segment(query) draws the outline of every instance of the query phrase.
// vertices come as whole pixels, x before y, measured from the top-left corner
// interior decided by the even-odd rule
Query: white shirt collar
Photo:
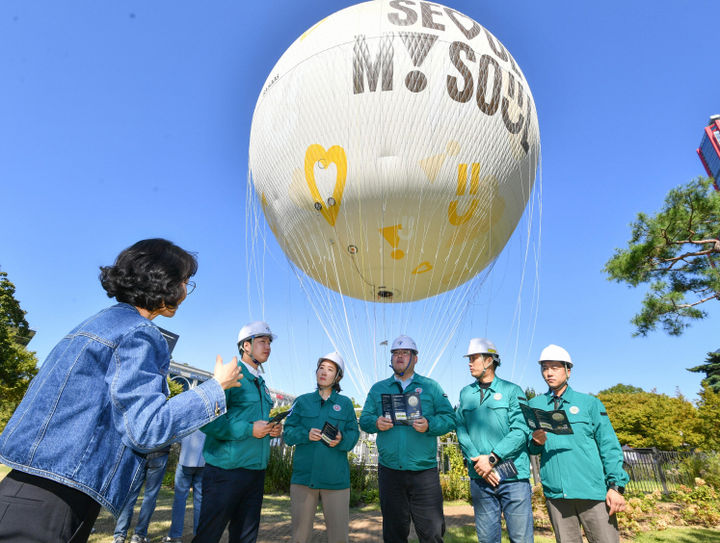
[[[259,370],[255,368],[250,364],[243,362],[249,372],[257,378],[261,377],[260,376]]]
[[[405,380],[400,379],[395,373],[393,376],[396,381],[400,384],[403,390],[404,391],[413,379],[414,375],[411,376]]]

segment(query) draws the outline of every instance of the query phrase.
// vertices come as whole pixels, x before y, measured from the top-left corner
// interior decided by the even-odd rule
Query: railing
[[[664,493],[674,490],[677,485],[684,484],[692,484],[680,469],[680,465],[683,460],[694,455],[693,453],[672,451],[660,451],[654,448],[641,448],[633,449],[627,448],[623,450],[624,456],[624,468],[630,477],[629,488],[643,492],[652,492],[659,489]]]
[[[680,484],[692,486],[693,482],[681,469],[681,464],[683,460],[694,455],[696,453],[672,451],[661,451],[654,448],[625,448],[623,452],[624,456],[623,466],[630,477],[629,489],[648,493],[660,489],[664,494],[672,491]],[[353,460],[358,463],[362,463],[368,468],[377,466],[377,448],[374,440],[375,436],[361,432],[360,440],[353,451]],[[438,440],[437,456],[439,472],[444,474],[450,470],[449,454],[445,450],[449,447],[459,447],[455,439]],[[540,484],[539,463],[539,456],[531,455],[531,470],[534,484]]]

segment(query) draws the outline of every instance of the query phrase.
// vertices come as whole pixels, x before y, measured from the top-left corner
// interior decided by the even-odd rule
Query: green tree
[[[173,380],[168,375],[167,381],[170,393],[168,398],[171,398],[183,392],[184,390],[183,385],[177,381]]]
[[[711,178],[697,178],[689,183],[671,190],[666,197],[662,209],[654,215],[639,213],[636,221],[632,223],[631,236],[627,249],[616,249],[614,256],[606,263],[604,270],[610,280],[627,283],[631,288],[647,283],[648,289],[640,311],[631,321],[636,327],[634,335],[646,335],[660,325],[669,335],[680,335],[692,320],[706,318],[707,312],[697,307],[708,301],[720,299],[720,265],[715,262],[720,253],[720,193],[713,190]]]
[[[25,318],[26,312],[22,310],[19,303],[15,297],[15,286],[7,278],[7,274],[0,271],[0,362],[0,398],[5,401],[18,403],[23,396],[29,382],[37,372],[37,361],[34,353],[27,351],[24,345],[30,335],[29,326]]]
[[[635,392],[633,393],[599,393],[598,397],[606,407],[608,414],[621,444],[636,447],[656,447],[662,450],[674,450],[692,447],[699,447],[705,440],[697,431],[697,411],[693,404],[680,395],[673,397],[652,392]]]
[[[720,421],[720,392],[714,390],[710,387],[704,386],[699,395],[700,397],[697,408],[697,423],[696,432],[703,437],[701,448],[708,451],[714,451],[720,453],[720,434],[718,431],[718,421]]]
[[[620,383],[607,389],[601,390],[597,395],[604,394],[632,394],[645,392],[642,388],[623,384]]]
[[[15,286],[7,279],[7,273],[0,271],[0,427],[4,427],[5,423],[23,396],[31,379],[37,372],[37,361],[35,353],[28,351],[24,346],[31,334],[28,323],[25,318],[26,312],[22,310],[18,301],[15,297]]]
[[[702,380],[702,384],[716,392],[720,393],[720,350],[708,353],[706,360],[703,364],[692,368],[688,368],[688,371],[706,374],[706,378]]]

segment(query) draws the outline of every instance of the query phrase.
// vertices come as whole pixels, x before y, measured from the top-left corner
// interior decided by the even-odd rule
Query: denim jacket
[[[116,516],[120,513],[137,478],[142,477],[147,453],[165,447],[218,417],[226,411],[225,394],[215,378],[168,400],[166,379],[170,358],[166,342],[157,327],[129,304],[119,303],[102,311],[80,324],[60,341],[47,357],[0,437],[0,462],[18,470],[56,481],[86,493]]]

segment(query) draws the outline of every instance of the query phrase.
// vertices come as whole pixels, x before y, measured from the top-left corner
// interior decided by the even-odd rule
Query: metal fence
[[[643,492],[652,492],[659,489],[664,493],[674,490],[680,484],[692,485],[693,481],[687,480],[689,476],[680,469],[682,461],[694,455],[690,452],[662,451],[652,448],[638,448],[634,449],[625,447],[623,451],[624,455],[624,468],[630,477],[629,488]]]
[[[654,448],[635,448],[623,447],[624,459],[623,467],[630,476],[629,489],[648,493],[659,490],[665,493],[672,491],[680,484],[692,486],[693,482],[685,470],[681,469],[682,461],[697,453],[672,451],[661,451]],[[353,461],[362,462],[369,468],[377,465],[377,450],[374,440],[375,436],[361,432],[360,440],[353,451]],[[447,473],[450,469],[449,456],[447,448],[451,447],[455,448],[460,447],[455,439],[438,440],[437,458],[440,473]],[[539,463],[539,456],[530,456],[533,484],[540,484]]]

